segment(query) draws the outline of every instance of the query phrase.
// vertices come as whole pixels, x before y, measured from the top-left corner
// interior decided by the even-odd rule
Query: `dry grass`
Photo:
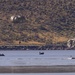
[[[15,45],[39,45],[39,46],[41,45],[45,45],[45,43],[43,43],[35,41],[31,41],[25,42],[21,41],[21,43],[19,44],[19,41],[14,41],[13,45],[14,44]]]
[[[62,42],[66,42],[68,39],[69,38],[62,36],[64,37],[61,36],[59,37],[54,37],[53,42],[54,43]]]
[[[4,45],[8,44],[19,45],[19,41],[21,40],[20,46],[21,45],[42,45],[46,44],[62,42],[65,42],[69,39],[66,37],[70,37],[69,38],[73,36],[74,38],[75,36],[75,29],[74,12],[74,7],[75,9],[74,4],[75,6],[74,1],[74,0],[52,0],[54,1],[50,0],[42,0],[44,1],[38,0],[31,0],[27,1],[23,0],[25,1],[17,0],[1,0],[0,3],[0,8],[1,6],[0,13],[0,38],[1,42],[0,40],[0,45]],[[11,15],[12,16],[15,15],[23,15],[25,18],[26,19],[24,23],[12,23],[10,19]],[[63,36],[60,35],[64,34],[63,35]],[[63,2],[65,1],[65,3]],[[69,10],[66,10],[67,9]]]
[[[53,42],[54,43],[63,42],[67,42],[67,41],[69,38],[65,36],[61,36],[59,35],[55,32],[48,32],[44,33],[40,34],[41,33],[38,34],[40,38],[42,38],[46,41]]]

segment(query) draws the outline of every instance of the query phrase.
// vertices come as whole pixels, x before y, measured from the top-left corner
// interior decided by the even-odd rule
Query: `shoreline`
[[[33,46],[24,46],[22,45],[18,46],[20,45],[16,46],[10,45],[12,46],[8,45],[6,46],[0,46],[0,50],[72,50],[65,45],[60,46],[58,45],[51,45],[39,46],[31,45]],[[74,50],[75,48],[71,48]]]
[[[51,66],[0,66],[0,73],[64,73],[75,72],[75,65],[55,65]]]

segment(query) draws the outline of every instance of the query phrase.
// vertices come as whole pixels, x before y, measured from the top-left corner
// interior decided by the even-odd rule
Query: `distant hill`
[[[66,42],[69,39],[75,37],[75,0],[0,0],[0,45],[42,45],[62,43]],[[15,16],[13,15],[17,16],[15,15],[21,15],[25,17],[25,21],[20,23],[14,23],[10,20],[11,16]]]

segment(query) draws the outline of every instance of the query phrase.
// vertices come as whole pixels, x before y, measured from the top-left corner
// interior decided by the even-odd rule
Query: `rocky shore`
[[[71,49],[66,46],[64,45],[61,46],[53,45],[40,46],[33,46],[35,45],[29,46],[12,46],[6,45],[8,46],[0,46],[0,50],[68,50]]]

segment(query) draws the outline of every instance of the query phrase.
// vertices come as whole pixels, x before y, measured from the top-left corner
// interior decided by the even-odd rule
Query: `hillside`
[[[67,41],[69,39],[75,37],[75,0],[0,0],[0,45],[41,45],[52,44],[63,43]],[[21,15],[25,17],[25,21],[21,23],[14,23],[10,20],[11,16],[13,16],[14,15]]]

